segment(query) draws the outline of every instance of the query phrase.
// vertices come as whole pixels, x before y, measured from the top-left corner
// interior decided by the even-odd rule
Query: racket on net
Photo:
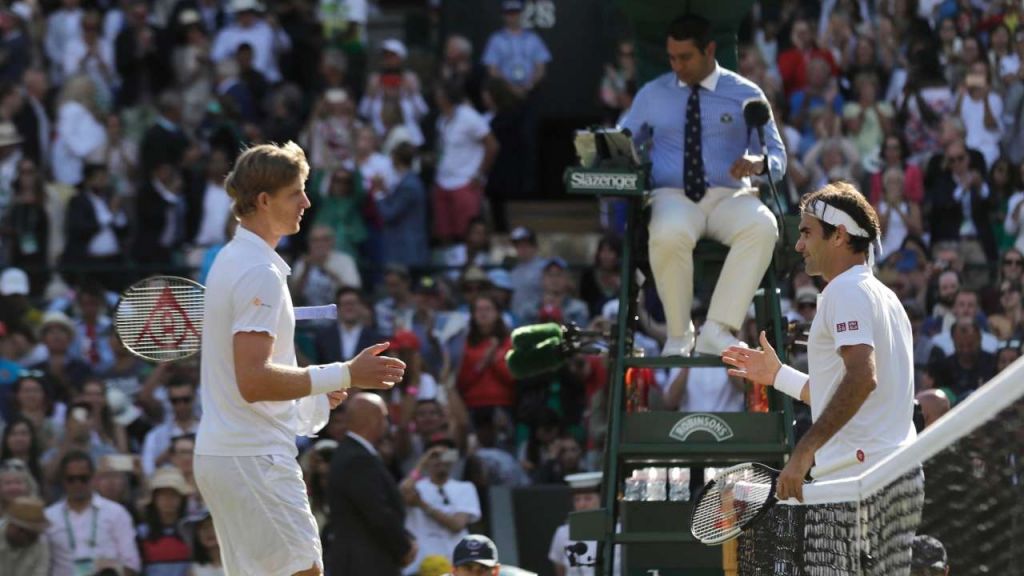
[[[191,356],[200,349],[204,307],[205,289],[203,285],[185,278],[172,276],[153,276],[135,283],[123,292],[114,314],[114,328],[126,348],[135,355],[144,359],[159,362],[179,360]],[[301,307],[294,308],[296,320],[332,319],[337,317],[336,305]]]
[[[753,526],[779,501],[776,496],[776,484],[780,471],[759,463],[743,463],[721,471],[704,486],[696,499],[691,516],[691,532],[695,538],[704,544],[715,545],[733,540],[744,531]],[[864,462],[864,452],[858,449],[855,454],[824,468],[816,467],[811,469],[810,475],[815,478]]]

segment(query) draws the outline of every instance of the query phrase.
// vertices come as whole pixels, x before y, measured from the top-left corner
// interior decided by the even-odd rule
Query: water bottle
[[[650,467],[646,469],[647,473],[647,482],[644,501],[666,501],[666,483],[667,477],[666,468]]]
[[[690,501],[690,468],[674,467],[669,469],[668,474],[669,496],[669,501],[682,502]]]
[[[644,499],[646,482],[641,477],[642,470],[634,470],[629,478],[625,479],[624,486],[623,501],[640,501]]]

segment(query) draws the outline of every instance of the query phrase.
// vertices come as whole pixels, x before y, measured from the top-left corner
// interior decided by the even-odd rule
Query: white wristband
[[[350,373],[346,363],[336,362],[331,364],[311,366],[308,369],[311,382],[311,395],[323,394],[349,388],[351,383]]]
[[[802,390],[809,377],[808,375],[787,365],[783,364],[777,373],[774,380],[774,388],[796,399],[800,400]]]

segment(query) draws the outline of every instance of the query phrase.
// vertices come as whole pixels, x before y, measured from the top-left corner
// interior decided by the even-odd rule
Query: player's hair
[[[225,180],[225,188],[234,202],[233,211],[236,217],[243,217],[255,211],[257,198],[264,192],[272,195],[282,188],[291,184],[298,178],[305,182],[309,174],[310,168],[303,149],[290,141],[282,145],[270,144],[259,145],[245,150],[236,161],[234,167]]]
[[[702,54],[713,40],[711,23],[708,19],[696,14],[687,14],[678,17],[670,23],[667,32],[667,36],[672,39],[678,41],[682,41],[691,40]]]
[[[803,197],[800,202],[800,211],[806,211],[807,207],[817,201],[823,202],[847,214],[862,228],[871,236],[867,238],[849,235],[850,245],[854,253],[866,253],[869,247],[880,234],[880,226],[877,215],[865,197],[849,182],[837,181],[826,185],[822,188]],[[838,227],[820,220],[825,238],[830,238],[835,232]]]

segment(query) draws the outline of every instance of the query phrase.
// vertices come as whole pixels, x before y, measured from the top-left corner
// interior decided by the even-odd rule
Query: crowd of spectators
[[[304,147],[312,169],[306,189],[312,203],[301,233],[278,247],[292,265],[291,292],[296,305],[338,304],[338,322],[305,323],[296,331],[302,364],[348,360],[368,344],[386,339],[410,368],[386,399],[392,424],[375,447],[400,487],[419,552],[406,575],[437,564],[468,531],[490,531],[488,489],[563,482],[564,475],[600,469],[608,400],[608,360],[599,356],[577,356],[556,373],[516,380],[504,362],[513,327],[538,322],[567,322],[607,331],[617,317],[622,224],[609,216],[591,262],[565,262],[533,229],[508,220],[504,205],[526,186],[524,157],[535,137],[535,92],[552,57],[538,34],[520,27],[522,2],[503,2],[504,26],[479,48],[457,34],[443,40],[428,80],[413,71],[408,47],[397,38],[370,43],[364,2],[220,0],[90,2],[63,0],[58,4],[17,1],[0,11],[0,502],[0,573],[64,575],[109,569],[122,573],[216,575],[219,564],[216,536],[192,477],[191,456],[199,417],[197,360],[148,365],[128,352],[110,326],[118,290],[148,273],[186,273],[201,281],[236,225],[222,180],[241,148],[252,143],[295,140]],[[855,181],[879,211],[885,248],[876,272],[902,299],[914,325],[917,389],[930,416],[959,401],[1019,357],[1024,330],[1024,26],[1019,2],[952,0],[785,2],[757,6],[740,31],[739,72],[758,83],[769,98],[790,156],[781,194],[792,211],[800,196],[833,179]],[[652,410],[743,410],[750,405],[745,386],[718,367],[653,371]],[[343,404],[317,439],[299,439],[310,499],[327,548],[343,526],[328,526],[330,456],[349,428]],[[593,93],[610,125],[627,110],[638,87],[633,41],[622,38]],[[796,323],[811,322],[821,286],[799,271],[787,274],[783,311]],[[643,289],[638,346],[655,356],[665,336],[656,292]]]

